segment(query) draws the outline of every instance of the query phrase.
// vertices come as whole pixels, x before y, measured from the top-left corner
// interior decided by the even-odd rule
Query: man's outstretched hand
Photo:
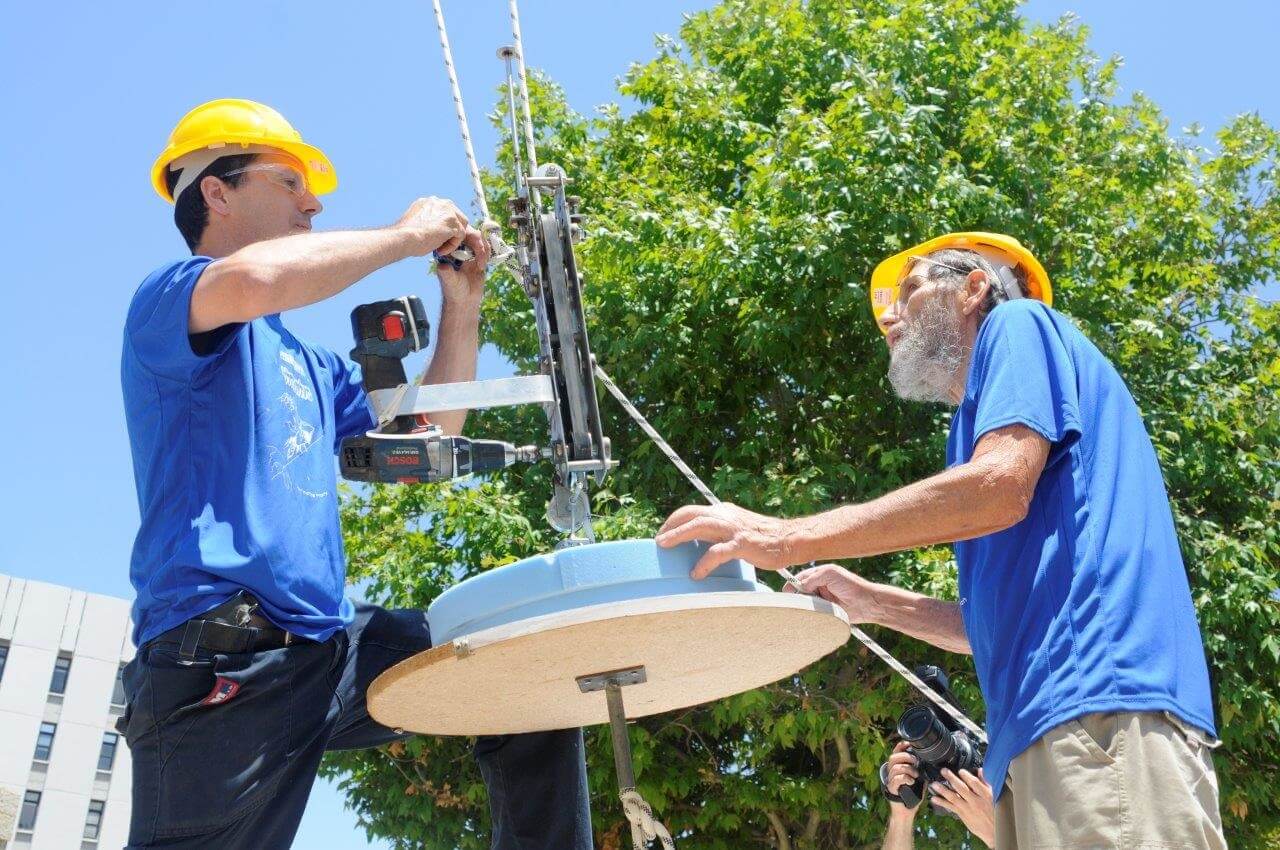
[[[758,568],[776,570],[807,561],[804,544],[806,531],[801,520],[787,520],[768,517],[729,503],[709,506],[692,505],[679,508],[667,519],[656,537],[658,545],[669,548],[695,539],[712,543],[691,571],[692,578],[703,579],[728,560],[740,558]],[[853,624],[873,622],[872,613],[877,604],[870,592],[871,582],[833,563],[804,569],[795,575],[796,582],[804,592],[820,597],[844,608]],[[789,582],[783,590],[796,592]]]
[[[446,255],[464,243],[469,225],[465,215],[452,201],[432,196],[415,200],[394,227],[411,234],[415,243],[413,253],[418,256],[424,256],[438,250]]]
[[[732,504],[707,505],[690,505],[677,509],[665,522],[656,538],[659,546],[670,547],[693,540],[707,541],[712,544],[695,566],[691,574],[696,579],[704,578],[725,562],[739,557],[759,568],[774,570],[803,562],[805,557],[797,553],[797,540],[800,530],[794,520],[783,520],[752,512]]]
[[[704,579],[725,562],[739,557],[764,570],[778,570],[804,560],[795,554],[796,532],[795,521],[781,520],[724,502],[720,504],[687,504],[668,517],[658,532],[658,545],[669,548],[691,540],[703,540],[711,544],[690,573],[696,579]]]
[[[875,603],[869,591],[870,582],[858,575],[835,564],[822,564],[801,571],[795,575],[795,581],[804,592],[820,597],[837,605],[846,611],[851,625],[872,622],[872,613]],[[797,592],[790,582],[782,589],[787,592]]]

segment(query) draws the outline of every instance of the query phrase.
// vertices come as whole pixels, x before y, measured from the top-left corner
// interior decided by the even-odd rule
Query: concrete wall
[[[106,800],[97,848],[120,848],[126,842],[129,816],[130,760],[123,737],[119,738],[112,772],[100,775],[96,769],[105,731],[112,732],[118,711],[110,706],[118,668],[131,659],[129,604],[125,600],[95,595],[45,583],[0,576],[0,641],[9,644],[9,654],[0,683],[0,793],[20,801],[27,790],[39,790],[43,796],[29,845],[21,833],[9,846],[45,850],[68,850],[95,845],[83,843],[83,832],[90,799]],[[47,765],[32,762],[40,723],[56,722],[57,730]],[[59,700],[48,693],[54,665],[60,654],[72,658],[65,694]],[[0,843],[14,835],[0,832]]]
[[[13,791],[0,786],[0,850],[8,846],[8,836],[12,835],[15,829],[20,807],[20,797]]]

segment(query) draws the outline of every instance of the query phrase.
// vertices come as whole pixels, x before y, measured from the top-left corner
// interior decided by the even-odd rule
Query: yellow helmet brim
[[[302,165],[309,190],[317,196],[331,192],[338,186],[336,172],[328,157],[319,149],[304,142],[276,141],[264,142],[258,138],[243,137],[220,140],[211,144],[196,143],[167,150],[152,165],[152,178],[153,186],[159,195],[171,204],[174,200],[167,188],[166,172],[170,164],[184,155],[205,147],[225,146],[227,156],[234,155],[239,151],[250,147],[269,146],[293,157]]]

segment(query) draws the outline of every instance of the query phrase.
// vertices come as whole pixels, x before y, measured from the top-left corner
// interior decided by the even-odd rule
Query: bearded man
[[[800,572],[800,586],[843,607],[853,623],[876,623],[955,652],[972,654],[987,708],[988,749],[984,770],[996,797],[995,847],[1224,848],[1211,748],[1217,745],[1207,665],[1161,471],[1138,408],[1113,364],[1052,305],[1049,277],[1034,256],[1011,236],[957,232],[931,240],[881,262],[871,277],[872,308],[890,350],[889,378],[899,397],[954,406],[945,471],[864,504],[846,505],[816,516],[778,520],[731,505],[683,507],[671,514],[657,540],[665,547],[696,539],[713,543],[693,572],[701,578],[732,557],[773,569],[825,559],[852,558],[954,542],[960,599],[952,603],[871,581],[831,563]]]

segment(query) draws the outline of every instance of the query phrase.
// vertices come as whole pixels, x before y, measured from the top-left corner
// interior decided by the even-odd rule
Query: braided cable
[[[537,170],[537,159],[530,105],[529,92],[517,3],[517,0],[509,0],[509,11],[512,27],[513,42],[519,86],[525,138],[525,151],[528,161],[530,176]]]
[[[721,504],[720,500],[690,467],[683,461],[675,451],[634,405],[600,366],[596,365],[594,371],[596,376],[637,424],[662,452],[708,502],[713,505]]]
[[[469,168],[477,205],[483,220],[489,220],[490,216],[483,187],[478,163],[473,147],[459,83],[453,59],[440,0],[432,0],[433,9],[440,40],[444,63],[451,88],[455,111]]]
[[[510,266],[514,258],[514,250],[502,239],[500,226],[491,218],[486,199],[479,166],[474,150],[459,83],[440,0],[432,0],[433,10],[441,45],[443,59],[450,85],[457,120],[468,164],[476,204],[481,216],[480,228],[488,243],[493,263]]]

